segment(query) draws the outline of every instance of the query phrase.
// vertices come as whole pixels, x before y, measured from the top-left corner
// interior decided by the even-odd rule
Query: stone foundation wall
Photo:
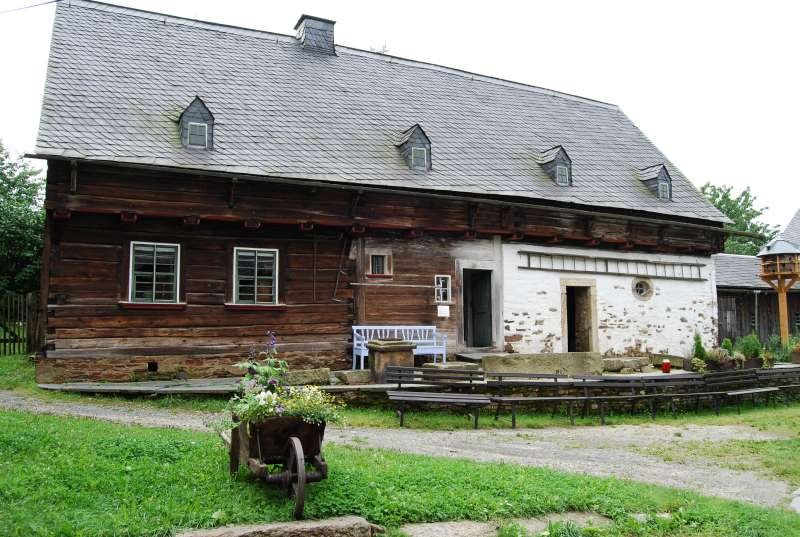
[[[39,357],[36,362],[36,382],[41,383],[59,383],[91,380],[96,381],[125,382],[140,380],[165,380],[179,378],[203,378],[241,376],[243,372],[234,365],[247,357],[240,355],[197,355],[195,356],[149,356],[93,358],[57,358]],[[350,368],[350,357],[341,352],[288,351],[279,353],[279,357],[288,361],[290,369],[305,369],[326,367],[335,370]],[[148,372],[148,362],[155,362],[158,366],[157,372]]]

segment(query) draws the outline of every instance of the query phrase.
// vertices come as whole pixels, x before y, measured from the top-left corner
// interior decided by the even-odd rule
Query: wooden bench
[[[795,391],[800,390],[800,367],[780,367],[782,368],[758,369],[756,372],[760,385],[766,387],[776,387],[780,390],[782,394],[786,394],[785,401],[789,403],[789,398]]]
[[[703,376],[704,388],[702,392],[697,393],[697,396],[707,396],[712,398],[715,412],[719,416],[719,400],[725,398],[735,398],[737,406],[737,412],[741,413],[741,402],[743,397],[750,395],[754,404],[757,395],[765,395],[768,404],[773,393],[780,392],[780,388],[772,387],[759,387],[759,377],[756,369],[743,369],[738,370],[707,373]]]
[[[443,369],[420,367],[388,366],[385,370],[385,379],[388,384],[397,384],[398,390],[404,385],[417,385],[447,387],[459,389],[473,389],[477,386],[483,386],[485,378],[483,370],[463,369]]]
[[[400,339],[411,342],[417,345],[413,351],[414,355],[432,355],[435,363],[440,355],[442,362],[446,364],[447,346],[447,335],[438,333],[436,326],[417,326],[383,325],[367,326],[352,326],[353,347],[352,352],[352,369],[356,369],[360,358],[360,369],[365,369],[365,359],[368,355],[367,343],[374,339]]]
[[[473,423],[474,430],[478,428],[478,417],[480,409],[490,404],[490,398],[482,394],[469,394],[411,391],[386,391],[389,400],[395,403],[399,416],[401,428],[404,424],[404,416],[407,406],[411,404],[436,404],[456,406],[462,406],[472,411]]]

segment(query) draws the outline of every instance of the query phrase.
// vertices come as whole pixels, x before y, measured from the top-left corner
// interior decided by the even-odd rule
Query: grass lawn
[[[234,479],[227,477],[227,454],[214,434],[123,426],[92,420],[0,411],[0,532],[4,535],[168,535],[181,528],[289,519],[291,506],[279,492],[268,489],[242,472]],[[356,514],[393,529],[407,522],[468,519],[505,520],[568,510],[591,510],[613,518],[613,527],[590,534],[614,536],[777,536],[800,535],[800,516],[782,510],[764,509],[655,486],[569,474],[542,469],[417,456],[328,444],[324,449],[331,468],[329,480],[309,486],[307,516],[316,518]],[[672,512],[672,520],[653,519],[642,525],[627,515],[638,513]]]

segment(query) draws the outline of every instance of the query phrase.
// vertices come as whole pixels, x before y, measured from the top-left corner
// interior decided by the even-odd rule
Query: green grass
[[[89,420],[0,411],[0,534],[14,536],[47,535],[169,535],[180,528],[285,520],[290,518],[291,504],[278,492],[250,478],[243,470],[234,480],[227,475],[227,455],[217,437],[209,433],[130,427]],[[457,520],[506,520],[572,510],[597,512],[615,520],[614,526],[591,534],[613,536],[688,536],[719,537],[733,535],[759,537],[800,535],[800,518],[796,514],[703,497],[693,493],[611,479],[604,479],[507,464],[487,464],[455,459],[425,457],[327,444],[324,449],[331,469],[329,480],[309,486],[306,516],[317,518],[356,514],[393,529],[410,522]],[[674,518],[639,524],[627,515],[639,513],[672,512]]]

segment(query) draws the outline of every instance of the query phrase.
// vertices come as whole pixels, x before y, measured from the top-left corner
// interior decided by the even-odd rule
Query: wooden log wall
[[[453,260],[446,245],[452,241],[499,235],[509,240],[685,253],[710,253],[720,250],[723,234],[684,226],[635,222],[621,215],[593,217],[554,210],[538,210],[418,196],[186,174],[50,160],[45,205],[48,212],[44,252],[43,295],[47,297],[47,352],[37,371],[41,381],[86,378],[124,380],[145,375],[156,361],[159,375],[169,377],[185,369],[191,376],[232,374],[231,363],[240,360],[251,346],[264,341],[264,330],[276,330],[284,355],[296,367],[348,367],[350,328],[357,314],[364,324],[438,324],[451,335],[457,333],[458,305],[453,304],[449,320],[437,319],[432,287],[434,274],[451,274],[453,302],[460,296]],[[187,305],[179,309],[124,309],[128,272],[127,246],[132,239],[182,244],[181,298]],[[280,249],[280,294],[284,307],[247,311],[225,307],[231,300],[232,249],[235,245]],[[364,281],[363,269],[357,275],[351,245],[364,237],[391,239],[397,284],[427,286],[370,288],[362,292],[349,283]]]
[[[780,334],[779,318],[777,296],[773,291],[763,290],[756,295],[752,290],[730,290],[718,289],[718,306],[719,342],[727,337],[734,341],[738,338],[749,334],[755,331],[762,342],[766,342],[770,336]],[[788,294],[788,298],[790,333],[800,333],[800,290],[794,290]]]

